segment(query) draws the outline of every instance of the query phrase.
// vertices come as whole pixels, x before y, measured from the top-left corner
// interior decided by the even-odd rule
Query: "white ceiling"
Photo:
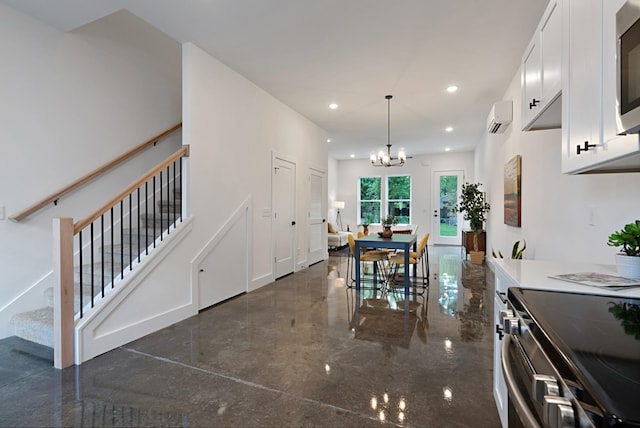
[[[471,150],[484,138],[486,118],[493,103],[501,98],[518,68],[523,53],[549,0],[131,0],[1,0],[7,4],[64,31],[68,31],[121,9],[126,9],[178,41],[194,43],[327,131],[331,139],[329,154],[338,159],[347,159],[352,153],[358,158],[368,158],[371,151],[383,148],[387,141],[387,94],[391,94],[391,133],[392,153],[404,146],[408,155],[439,153],[448,147],[452,150]],[[444,90],[450,84],[459,84],[460,90],[452,96]],[[327,109],[331,101],[340,104],[337,110]],[[448,125],[455,129],[450,134],[443,131]]]

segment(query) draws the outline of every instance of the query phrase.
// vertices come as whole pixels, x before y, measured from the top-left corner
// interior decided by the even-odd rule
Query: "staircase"
[[[91,308],[91,298],[98,299],[102,297],[104,288],[104,296],[118,286],[118,279],[127,276],[132,262],[140,260],[156,248],[156,238],[167,238],[169,226],[181,217],[181,189],[177,187],[173,190],[173,199],[157,201],[158,211],[154,214],[141,214],[139,226],[136,220],[136,228],[124,228],[122,235],[122,244],[101,246],[101,254],[105,254],[104,263],[98,261],[92,265],[75,266],[74,309],[76,315],[80,312],[81,302],[80,288],[82,287],[82,305],[84,314]],[[53,328],[53,288],[48,288],[43,294],[47,305],[41,308],[16,314],[11,317],[10,326],[15,336],[42,346],[29,346],[23,352],[34,354],[39,357],[53,360],[54,333]]]

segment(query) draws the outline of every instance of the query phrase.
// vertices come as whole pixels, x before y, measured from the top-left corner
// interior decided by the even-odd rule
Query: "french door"
[[[463,220],[461,214],[455,213],[453,209],[457,204],[464,178],[464,171],[434,171],[432,180],[433,186],[432,194],[433,198],[432,205],[433,209],[432,216],[432,229],[431,234],[433,243],[443,245],[461,245]]]

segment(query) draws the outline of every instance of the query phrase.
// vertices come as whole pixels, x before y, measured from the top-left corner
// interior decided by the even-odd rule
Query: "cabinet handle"
[[[580,155],[582,151],[583,152],[589,151],[590,148],[594,148],[598,145],[593,144],[589,144],[588,140],[584,142],[584,147],[582,147],[579,145],[577,145],[577,155]]]
[[[531,103],[529,105],[529,109],[532,109],[537,106],[537,102],[538,103],[542,100],[537,100],[534,98],[533,98]]]

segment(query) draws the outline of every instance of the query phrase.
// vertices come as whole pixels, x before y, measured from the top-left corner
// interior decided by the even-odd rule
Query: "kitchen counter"
[[[605,265],[589,263],[564,262],[540,260],[520,260],[491,258],[487,260],[494,270],[496,278],[496,291],[506,292],[508,287],[515,286],[527,288],[595,294],[627,295],[634,297],[640,297],[640,287],[630,288],[619,291],[590,286],[549,278],[549,275],[565,274],[583,272],[593,272],[612,275],[617,275],[616,267],[612,265]]]
[[[617,275],[616,267],[612,265],[538,260],[521,260],[490,258],[486,260],[494,271],[496,295],[494,301],[494,321],[496,325],[500,325],[500,310],[507,308],[505,301],[508,288],[515,287],[592,294],[626,296],[640,298],[640,287],[629,288],[622,290],[615,290],[579,284],[561,280],[549,278],[549,275],[554,275],[584,272],[593,272],[612,275]],[[494,341],[494,397],[503,428],[508,428],[508,394],[502,371],[501,360],[501,342],[495,334]]]

